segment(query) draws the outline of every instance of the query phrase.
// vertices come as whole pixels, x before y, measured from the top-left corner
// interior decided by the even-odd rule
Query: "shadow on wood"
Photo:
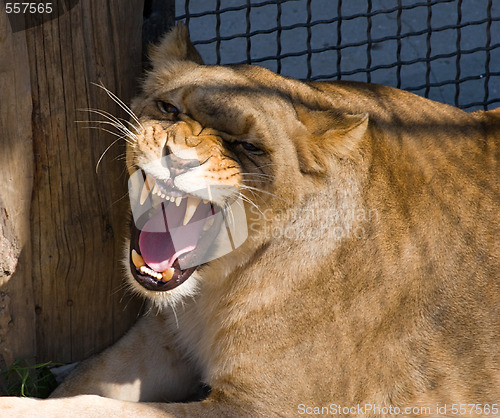
[[[26,30],[13,32],[4,9],[0,9],[0,55],[7,58],[0,61],[0,120],[4,152],[0,153],[0,292],[0,363],[9,365],[15,358],[36,357],[37,361],[69,362],[85,358],[103,349],[122,335],[138,317],[142,302],[128,295],[123,285],[121,261],[127,229],[128,200],[126,195],[125,142],[110,134],[98,129],[86,129],[85,125],[96,127],[102,118],[81,109],[98,109],[126,119],[124,112],[95,83],[101,83],[128,104],[135,94],[142,69],[142,48],[143,0],[80,0],[73,8]],[[97,169],[98,160],[109,146]]]

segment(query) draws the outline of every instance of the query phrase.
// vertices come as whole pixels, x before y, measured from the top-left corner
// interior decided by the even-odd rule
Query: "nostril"
[[[171,178],[173,178],[188,171],[190,169],[199,166],[200,164],[198,159],[187,159],[180,157],[173,152],[171,148],[167,144],[163,148],[162,153],[161,164],[169,170]]]
[[[161,161],[162,166],[169,168],[168,159],[171,157],[167,157],[172,154],[172,150],[170,149],[168,145],[165,145],[162,150],[162,154]]]
[[[184,160],[183,167],[185,171],[200,166],[200,162],[198,160],[194,159],[189,159],[191,160]]]

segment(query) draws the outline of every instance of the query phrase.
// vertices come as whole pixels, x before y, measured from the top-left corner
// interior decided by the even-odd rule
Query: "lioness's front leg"
[[[179,354],[171,345],[171,340],[163,315],[148,315],[140,320],[122,339],[102,353],[82,363],[52,395],[52,397],[65,397],[83,394],[94,394],[116,399],[135,401],[183,401],[193,396],[198,386],[199,380],[193,369]]]

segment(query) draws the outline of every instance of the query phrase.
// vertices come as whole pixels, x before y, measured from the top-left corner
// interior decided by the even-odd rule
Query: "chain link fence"
[[[281,74],[307,80],[355,80],[385,84],[408,90],[432,99],[470,110],[495,108],[500,101],[500,2],[490,0],[261,0],[176,0],[176,20],[182,20],[188,25],[193,41],[208,64],[229,64],[248,63],[261,65]]]

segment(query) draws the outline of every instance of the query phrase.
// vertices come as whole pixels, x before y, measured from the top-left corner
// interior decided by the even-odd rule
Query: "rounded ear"
[[[191,42],[188,30],[184,23],[180,22],[169,32],[167,33],[157,45],[151,45],[148,52],[153,68],[165,65],[173,61],[191,61],[199,64],[203,64],[203,61],[200,55]]]
[[[306,130],[306,135],[296,139],[297,150],[302,173],[323,173],[327,168],[329,156],[354,160],[358,160],[361,154],[362,142],[368,127],[369,117],[368,113],[352,114],[344,113],[336,109],[320,110],[313,110],[301,105],[295,105],[298,119]]]

